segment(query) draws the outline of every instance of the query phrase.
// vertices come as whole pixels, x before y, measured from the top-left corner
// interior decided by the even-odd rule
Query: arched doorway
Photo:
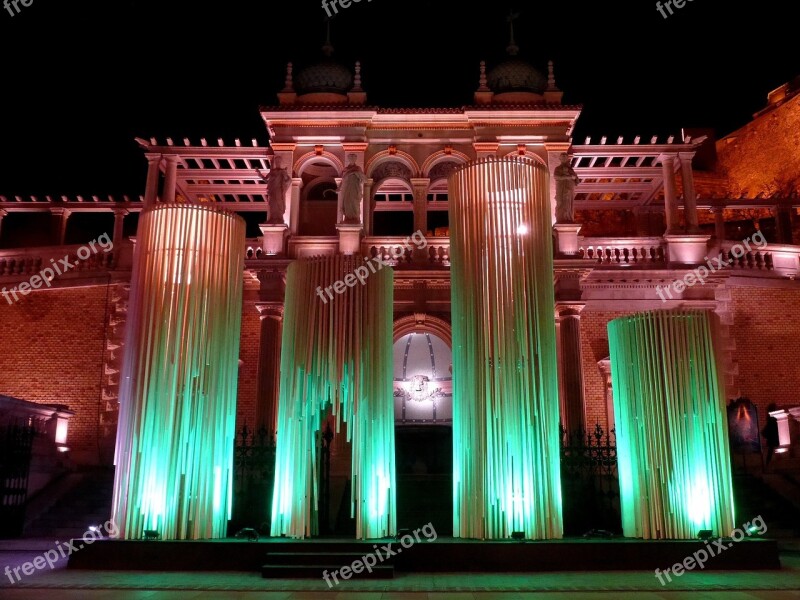
[[[394,343],[394,380],[397,500],[398,527],[413,529],[432,523],[439,535],[452,535],[452,353],[449,343],[434,333],[422,331],[401,334]]]

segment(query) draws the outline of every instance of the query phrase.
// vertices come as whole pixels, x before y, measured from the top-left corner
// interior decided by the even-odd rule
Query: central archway
[[[449,325],[441,320],[421,322],[417,314],[415,320],[408,319],[395,322],[394,365],[394,401],[396,454],[397,509],[398,527],[414,529],[431,522],[439,535],[452,535],[452,464],[452,353],[449,337]]]

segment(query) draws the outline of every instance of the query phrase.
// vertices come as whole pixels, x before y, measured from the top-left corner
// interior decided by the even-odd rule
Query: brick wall
[[[794,182],[794,189],[800,189],[800,93],[783,104],[763,114],[739,130],[721,140],[717,144],[719,170],[729,177],[731,190],[734,196],[743,194],[751,197],[764,192],[768,194],[774,191],[771,187],[776,182]]]
[[[0,393],[32,402],[64,404],[76,413],[70,423],[68,442],[73,459],[82,464],[94,464],[101,460],[111,461],[107,451],[100,459],[98,452],[101,432],[100,419],[105,407],[101,392],[105,339],[110,333],[105,323],[107,290],[104,286],[34,292],[11,306],[0,295]],[[260,322],[255,303],[257,294],[246,291],[243,309],[240,357],[243,362],[239,374],[237,409],[237,429],[246,421],[251,428],[255,421]],[[115,438],[115,432],[110,432],[111,439]]]
[[[629,313],[625,312],[595,312],[587,308],[581,315],[581,327],[583,362],[584,389],[586,409],[586,422],[588,427],[593,427],[598,423],[605,429],[608,425],[606,415],[603,378],[597,364],[601,360],[609,356],[607,325],[609,321]]]
[[[68,441],[74,460],[85,463],[97,462],[99,421],[101,409],[101,386],[104,351],[107,286],[97,286],[34,292],[11,306],[0,296],[0,393],[32,402],[63,404],[76,413],[69,424]]]
[[[0,301],[0,393],[35,402],[64,404],[77,413],[70,425],[69,444],[80,463],[97,461],[99,418],[102,411],[101,390],[104,339],[108,332],[105,324],[107,291],[104,286],[34,292],[13,305]],[[795,329],[787,326],[793,320],[786,316],[787,307],[800,306],[800,290],[768,288],[731,288],[731,307],[734,314],[732,334],[736,344],[735,356],[739,371],[735,386],[759,407],[759,415],[762,420],[769,402],[790,406],[800,404],[800,346]],[[609,355],[607,323],[628,311],[600,312],[587,309],[581,316],[583,363],[587,424],[607,426],[603,379],[596,363]],[[260,317],[255,305],[257,294],[246,290],[243,306],[240,358],[243,362],[239,375],[237,428],[245,422],[252,426],[255,422],[260,329]]]
[[[775,402],[779,407],[800,405],[800,343],[795,319],[793,314],[795,307],[800,306],[800,289],[746,288],[731,288],[734,319],[732,333],[736,346],[734,357],[738,364],[739,373],[736,382],[740,394],[747,397],[758,406],[759,422],[763,425],[768,403]]]
[[[256,422],[256,411],[257,383],[260,336],[260,314],[255,305],[258,298],[257,292],[245,290],[244,297],[240,346],[240,358],[243,363],[240,367],[239,374],[237,402],[237,432],[246,421],[249,429],[253,429]]]

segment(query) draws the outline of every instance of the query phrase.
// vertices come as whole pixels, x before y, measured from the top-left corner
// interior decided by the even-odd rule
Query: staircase
[[[114,468],[99,468],[83,473],[82,480],[73,486],[49,508],[29,523],[24,532],[24,537],[31,538],[35,537],[42,538],[65,539],[82,537],[90,525],[101,526],[110,519],[113,488]],[[102,530],[102,534],[107,536],[109,532]],[[45,489],[42,493],[47,494],[49,490]]]
[[[285,551],[268,553],[266,563],[262,567],[262,577],[272,579],[300,579],[323,578],[326,572],[329,576],[329,586],[335,585],[335,581],[330,574],[337,572],[338,581],[344,580],[339,571],[345,566],[349,568],[357,561],[363,562],[365,555],[371,554],[376,563],[369,572],[363,568],[361,573],[352,573],[349,579],[392,579],[394,575],[393,557],[389,557],[382,561],[374,553],[372,544],[344,543],[339,544],[314,542],[300,545],[293,545]]]

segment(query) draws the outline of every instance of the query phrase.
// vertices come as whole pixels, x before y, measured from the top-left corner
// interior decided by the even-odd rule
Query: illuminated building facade
[[[524,425],[508,455],[497,454],[508,472],[473,469],[485,486],[484,502],[505,514],[535,497],[556,505],[560,498],[557,468],[558,422],[569,432],[596,426],[611,430],[633,405],[615,406],[616,383],[633,376],[615,365],[609,323],[632,314],[668,309],[695,310],[713,325],[713,366],[718,387],[714,409],[723,420],[725,402],[743,395],[753,399],[762,418],[769,402],[792,406],[790,391],[800,385],[800,359],[773,364],[769,355],[779,351],[796,358],[796,325],[784,314],[800,300],[800,252],[793,226],[800,201],[794,188],[757,191],[752,175],[740,186],[741,144],[753,144],[746,135],[714,142],[686,130],[679,139],[572,138],[582,107],[563,104],[552,64],[543,72],[515,56],[491,68],[481,64],[473,103],[459,108],[379,108],[368,104],[358,63],[351,69],[330,59],[297,71],[290,65],[276,105],[260,108],[270,143],[137,139],[149,166],[143,197],[0,197],[0,316],[0,338],[7,350],[0,357],[0,394],[39,403],[64,405],[74,412],[66,442],[77,463],[111,464],[120,425],[157,434],[157,422],[142,426],[129,402],[147,399],[122,378],[133,370],[129,328],[158,337],[156,325],[145,331],[139,313],[142,290],[131,278],[147,242],[140,212],[156,215],[167,205],[220,207],[244,219],[241,247],[231,248],[235,236],[219,238],[228,255],[208,257],[218,275],[242,252],[244,266],[226,280],[224,294],[242,308],[238,319],[208,311],[206,318],[226,318],[236,339],[220,336],[220,352],[202,349],[205,362],[223,361],[218,402],[220,446],[204,448],[217,462],[202,486],[212,514],[231,487],[218,448],[230,452],[232,425],[278,431],[277,504],[272,504],[273,532],[299,537],[316,533],[313,525],[289,514],[311,519],[316,506],[296,502],[290,484],[312,498],[317,474],[303,471],[300,484],[281,468],[313,453],[327,422],[341,425],[331,445],[330,514],[364,511],[355,535],[370,538],[390,534],[399,525],[428,523],[431,513],[465,537],[508,537],[517,530],[532,538],[560,537],[560,526],[523,511],[503,525],[465,525],[478,509],[458,486],[468,458],[487,459],[466,446],[466,406],[503,421],[481,431],[503,436]],[[532,220],[451,239],[471,214],[456,210],[454,184],[465,170],[501,159],[527,165],[541,175],[544,197]],[[483,349],[520,333],[493,307],[470,303],[491,295],[490,285],[508,292],[507,310],[523,301],[533,303],[521,325],[531,335],[541,387],[498,374],[498,388],[478,402],[456,369],[477,369]],[[315,290],[326,287],[323,275],[298,275],[313,261],[355,256],[386,269],[367,281],[363,298],[348,284],[325,301]],[[481,281],[465,253],[497,241],[503,233],[537,238],[524,286],[518,268],[496,262]],[[311,315],[319,327],[370,327],[338,354],[296,334]],[[556,171],[565,152],[575,173],[574,222],[558,220]],[[800,96],[788,85],[756,119],[796,122]],[[292,445],[282,447],[281,432],[292,427],[287,401],[303,397],[305,386],[316,395],[304,409],[315,426],[296,430]],[[342,181],[352,164],[363,176],[360,215],[348,220]],[[380,419],[358,431],[356,384],[381,399]],[[282,204],[269,197],[269,175],[278,164],[288,172]],[[527,422],[488,407],[514,393],[514,410],[536,412]],[[220,526],[200,530],[190,518],[173,534],[185,537],[219,536]],[[108,232],[114,249],[79,256],[82,245]],[[65,256],[74,267],[46,282],[33,278]],[[313,358],[318,374],[335,362],[339,371],[300,384]],[[371,470],[373,481],[357,481],[357,460]],[[355,270],[328,270],[330,287]],[[348,365],[370,357],[376,364],[353,372]],[[238,381],[227,377],[238,347]],[[769,157],[769,147],[756,144],[747,152]],[[170,270],[150,273],[152,286]],[[434,499],[429,504],[413,504],[415,495]],[[284,215],[269,214],[270,207],[283,204]],[[470,323],[459,329],[454,319],[466,315]],[[132,527],[157,526],[131,518]],[[382,317],[358,319],[380,309]],[[715,256],[730,264],[715,269]],[[187,411],[199,398],[188,395]],[[124,513],[124,497],[114,501]]]

